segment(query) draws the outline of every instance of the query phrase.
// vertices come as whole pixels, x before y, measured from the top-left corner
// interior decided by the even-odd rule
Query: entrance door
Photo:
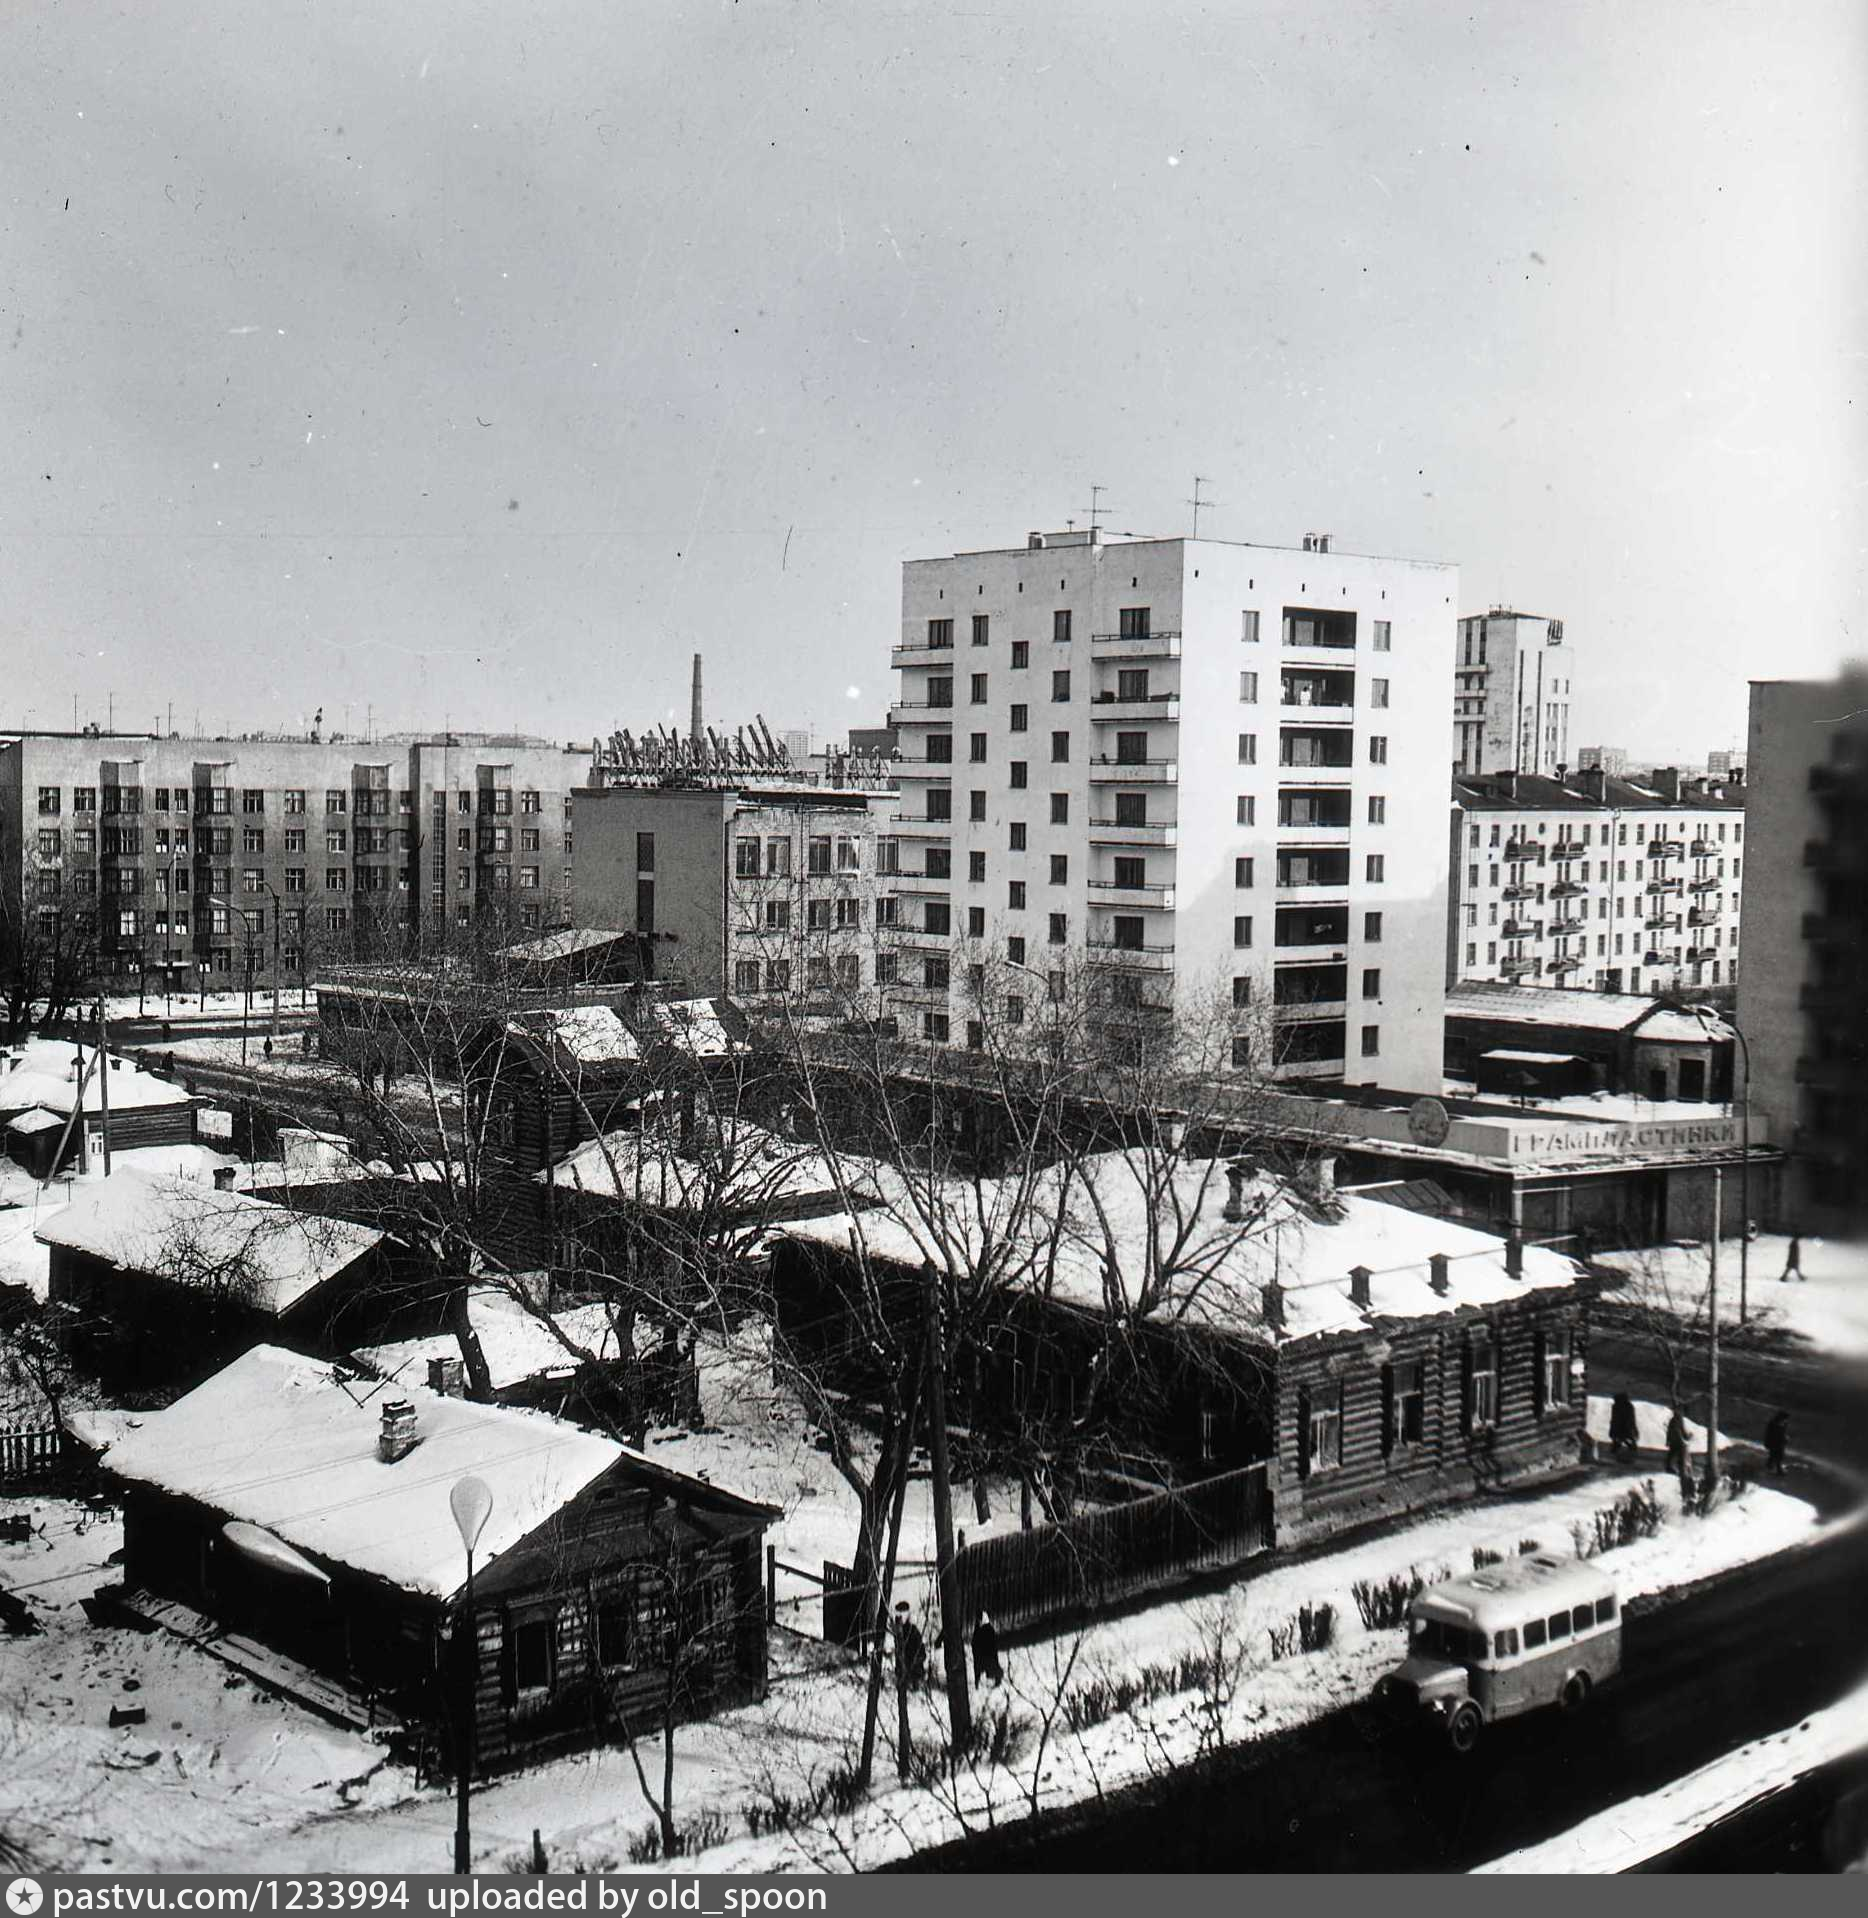
[[[1681,1061],[1679,1072],[1679,1097],[1683,1100],[1703,1100],[1706,1096],[1707,1065],[1701,1060],[1691,1059]]]
[[[1664,1102],[1667,1098],[1667,1075],[1664,1067],[1654,1067],[1649,1070],[1648,1081],[1648,1098],[1655,1103]]]

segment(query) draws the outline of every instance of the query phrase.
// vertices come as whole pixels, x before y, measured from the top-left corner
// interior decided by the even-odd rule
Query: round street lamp
[[[491,1489],[476,1475],[459,1479],[450,1490],[449,1503],[466,1554],[466,1576],[461,1613],[456,1629],[461,1694],[457,1708],[456,1770],[457,1796],[454,1870],[457,1875],[471,1873],[469,1785],[474,1755],[474,1718],[478,1657],[474,1599],[474,1552],[494,1503]]]

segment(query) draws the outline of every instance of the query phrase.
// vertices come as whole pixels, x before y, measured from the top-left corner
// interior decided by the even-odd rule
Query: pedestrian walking
[[[982,1610],[973,1635],[973,1659],[975,1683],[981,1685],[998,1685],[1003,1678],[998,1631],[988,1613]]]
[[[1639,1436],[1637,1413],[1633,1400],[1625,1391],[1616,1394],[1612,1404],[1609,1426],[1609,1435],[1612,1455],[1619,1460],[1632,1459],[1637,1448]]]
[[[1668,1469],[1675,1476],[1684,1479],[1687,1471],[1687,1442],[1685,1422],[1677,1404],[1671,1414],[1665,1435]]]
[[[926,1648],[923,1636],[912,1618],[906,1601],[897,1601],[891,1624],[894,1654],[897,1701],[897,1754],[898,1776],[904,1780],[909,1777],[912,1752],[911,1727],[909,1705],[910,1692],[921,1684],[926,1668]]]
[[[1780,1408],[1767,1423],[1764,1440],[1770,1470],[1773,1476],[1780,1477],[1784,1476],[1788,1431],[1788,1414]]]
[[[1801,1282],[1807,1282],[1801,1267],[1801,1243],[1800,1236],[1793,1236],[1790,1240],[1784,1269],[1780,1277],[1780,1282],[1788,1282],[1793,1275]]]

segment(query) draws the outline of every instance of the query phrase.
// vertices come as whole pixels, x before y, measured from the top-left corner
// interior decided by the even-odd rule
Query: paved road
[[[1561,1832],[1588,1816],[1667,1782],[1752,1739],[1780,1729],[1868,1677],[1868,1635],[1861,1627],[1861,1594],[1868,1589],[1868,1525],[1859,1525],[1665,1606],[1636,1611],[1626,1622],[1624,1674],[1574,1722],[1543,1713],[1487,1730],[1475,1757],[1461,1762],[1436,1742],[1376,1738],[1361,1712],[1338,1712],[1306,1728],[1070,1813],[1058,1813],[923,1855],[906,1870],[1226,1871],[1461,1870]]]

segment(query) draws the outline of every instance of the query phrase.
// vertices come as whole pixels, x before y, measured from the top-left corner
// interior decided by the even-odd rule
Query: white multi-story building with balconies
[[[1638,993],[1735,985],[1738,977],[1744,812],[1742,787],[1692,781],[1669,769],[1637,782],[1588,771],[1562,782],[1519,774],[1453,779],[1448,980],[1493,981]]]
[[[979,1038],[964,971],[981,952],[1027,970],[1040,993],[1078,962],[1107,975],[1116,1004],[1191,1008],[1229,1001],[1239,1013],[1234,1062],[1267,1065],[1281,1077],[1434,1089],[1440,1084],[1446,875],[1441,836],[1451,726],[1444,696],[1453,655],[1458,570],[1446,565],[1333,552],[1325,535],[1294,549],[1187,539],[1106,540],[1084,532],[1030,536],[1025,546],[908,562],[904,568],[899,700],[889,716],[902,741],[892,993],[903,1026],[938,1044]],[[1267,1026],[1274,1058],[1252,1059]]]
[[[1566,644],[1563,621],[1496,607],[1488,613],[1459,620],[1454,685],[1454,768],[1459,773],[1473,775],[1509,771],[1559,778],[1573,762],[1568,735],[1574,651]]]

